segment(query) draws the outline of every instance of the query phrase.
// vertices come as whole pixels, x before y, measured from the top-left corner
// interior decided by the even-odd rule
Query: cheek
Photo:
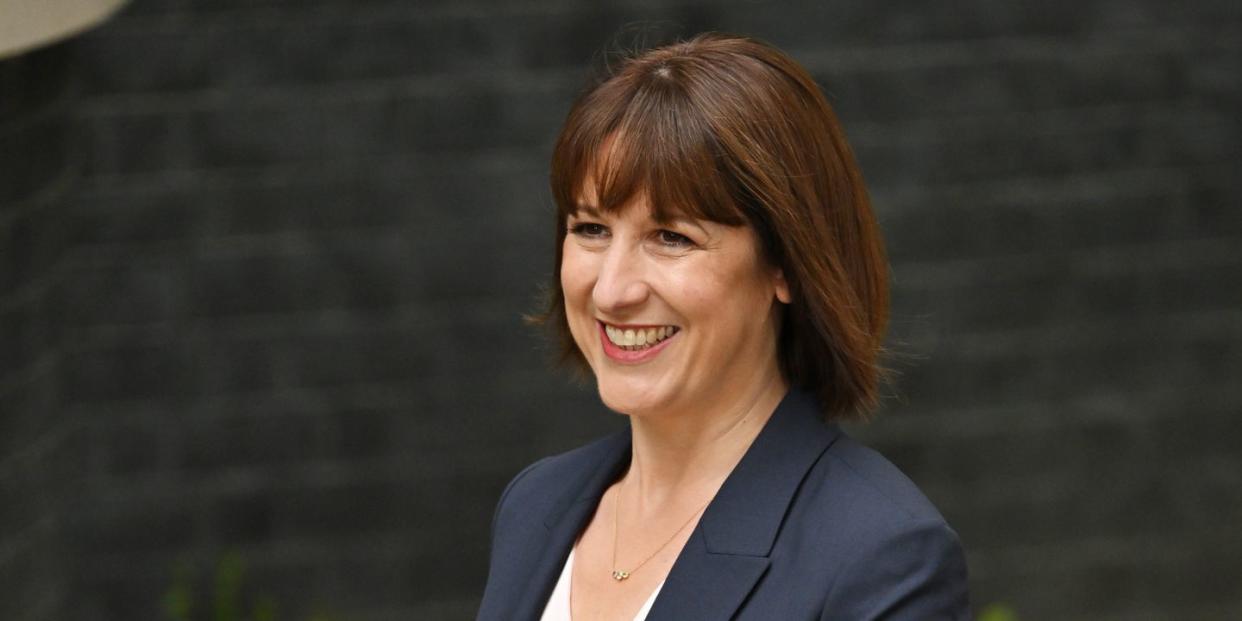
[[[590,354],[597,341],[595,334],[596,328],[591,307],[592,294],[594,285],[594,269],[590,256],[567,242],[563,250],[560,273],[560,281],[564,302],[564,309],[571,337],[587,360],[588,364],[594,366],[594,356]]]
[[[668,290],[675,292],[687,314],[715,316],[722,310],[728,308],[737,303],[737,291],[738,279],[720,266],[708,262],[675,273],[669,280]]]
[[[679,291],[685,313],[714,326],[713,335],[728,340],[736,339],[757,325],[757,318],[762,318],[772,304],[772,293],[758,274],[746,263],[738,264],[729,263],[724,265],[714,264],[708,269],[698,270],[694,277],[681,279]]]
[[[582,306],[590,297],[593,280],[590,262],[575,248],[571,244],[566,243],[563,252],[560,273],[560,283],[565,299],[567,314],[572,318],[583,310]]]

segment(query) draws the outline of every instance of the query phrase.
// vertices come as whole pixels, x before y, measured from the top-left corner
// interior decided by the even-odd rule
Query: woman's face
[[[789,302],[788,289],[779,271],[760,259],[757,240],[749,227],[734,227],[708,221],[682,219],[661,224],[654,220],[646,199],[641,197],[613,215],[595,209],[594,189],[587,183],[580,211],[568,219],[560,274],[571,335],[594,372],[603,402],[613,410],[634,416],[731,406],[757,387],[778,377],[775,302]]]

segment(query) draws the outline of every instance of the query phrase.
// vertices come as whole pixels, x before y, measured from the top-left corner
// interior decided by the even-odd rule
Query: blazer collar
[[[648,621],[730,618],[768,567],[768,558],[791,501],[809,469],[841,433],[836,424],[825,424],[814,397],[795,389],[787,394],[708,506],[677,559],[648,616]],[[598,465],[567,486],[567,492],[543,520],[550,533],[539,562],[531,569],[531,586],[521,607],[519,618],[537,618],[552,589],[570,549],[592,515],[604,491],[619,478],[631,459],[631,435],[628,427],[601,442]]]

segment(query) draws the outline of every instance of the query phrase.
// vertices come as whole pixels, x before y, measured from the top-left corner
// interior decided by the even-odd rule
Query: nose
[[[647,300],[650,290],[646,278],[643,263],[637,253],[626,244],[613,243],[608,249],[603,257],[592,294],[595,307],[606,313],[617,314],[640,305]]]

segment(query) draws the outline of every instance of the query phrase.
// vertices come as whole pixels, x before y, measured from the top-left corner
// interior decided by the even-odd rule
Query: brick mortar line
[[[1141,566],[1152,562],[1178,566],[1193,562],[1194,557],[1187,557],[1185,553],[1171,553],[1174,549],[1178,551],[1188,543],[1199,543],[1200,538],[1207,539],[1225,534],[1227,529],[1218,527],[1212,531],[1203,532],[1189,529],[1174,532],[1178,535],[1172,541],[1145,555],[1125,554],[1110,556],[1109,547],[1131,545],[1138,541],[1148,541],[1168,537],[1168,530],[1144,529],[1138,534],[1128,534],[1115,536],[1099,535],[1037,543],[1008,544],[1004,546],[993,546],[983,549],[967,544],[972,572],[977,568],[982,575],[993,574],[988,569],[1001,568],[994,573],[1014,573],[1004,568],[1021,567],[1023,563],[1015,562],[1018,558],[1034,556],[1041,557],[1049,564],[1058,564],[1070,572],[1101,565],[1124,565],[1131,568]],[[1094,544],[1095,548],[1084,552],[1079,546]],[[1032,550],[1053,548],[1041,554],[1032,554]],[[1065,548],[1073,547],[1075,554],[1066,554]],[[1139,545],[1127,553],[1142,550],[1144,546]]]
[[[336,161],[285,162],[260,166],[231,166],[167,169],[159,171],[85,176],[78,182],[79,195],[90,197],[98,194],[127,196],[134,186],[146,192],[156,192],[172,189],[200,189],[206,186],[218,186],[224,189],[243,187],[252,184],[262,188],[275,188],[306,184],[310,176],[317,182],[358,182],[377,178],[399,180],[403,178],[397,169],[404,167],[430,172],[445,168],[460,170],[463,162],[486,171],[502,172],[531,169],[546,175],[546,163],[539,161],[537,169],[530,154],[540,148],[502,148],[464,153],[448,161],[434,153],[408,152],[392,155],[380,155]]]
[[[305,415],[320,415],[341,409],[403,410],[416,411],[427,405],[424,398],[410,395],[420,389],[412,384],[412,378],[381,381],[364,381],[345,383],[281,386],[268,389],[216,391],[208,395],[185,395],[174,397],[151,397],[104,399],[65,402],[62,409],[78,417],[107,415],[131,420],[146,420],[153,417],[166,422],[170,412],[196,411],[196,416],[202,416],[201,412],[214,412],[209,418],[218,419],[232,418],[237,411],[260,415],[264,414],[255,403],[268,405],[267,409],[276,410],[282,414],[293,412],[311,412]],[[330,406],[311,401],[306,397],[332,395],[334,400]],[[522,379],[548,379],[542,373],[531,372],[529,376],[518,372],[513,375]],[[376,393],[385,393],[377,398]]]
[[[333,106],[424,99],[436,100],[453,98],[465,94],[497,94],[528,95],[535,91],[554,93],[564,89],[567,96],[572,95],[583,80],[581,71],[555,70],[518,72],[511,70],[493,70],[428,76],[417,74],[390,77],[321,83],[309,83],[293,86],[258,86],[246,89],[219,87],[188,91],[172,91],[91,95],[83,98],[76,108],[76,119],[86,119],[179,113],[229,111],[246,111]],[[568,98],[564,104],[568,111]]]
[[[83,556],[80,560],[82,571],[87,574],[113,575],[118,568],[132,568],[136,565],[148,567],[171,556],[189,556],[206,553],[218,548],[224,548],[242,555],[250,568],[329,564],[336,565],[345,561],[366,561],[375,559],[383,561],[401,560],[427,555],[420,551],[420,543],[426,543],[425,535],[411,534],[412,528],[359,535],[343,535],[332,537],[310,536],[278,538],[265,543],[237,543],[224,545],[211,541],[196,544],[191,548],[172,547],[154,551],[145,551],[137,554],[130,552],[99,552]]]
[[[1218,308],[1201,308],[1171,313],[1163,310],[1149,314],[1084,321],[1058,322],[1050,326],[954,335],[950,343],[942,343],[936,347],[936,353],[961,354],[969,352],[972,357],[989,358],[1018,351],[1040,356],[1085,346],[1092,347],[1104,344],[1114,344],[1118,339],[1130,342],[1136,333],[1151,338],[1151,332],[1144,330],[1154,327],[1166,328],[1162,336],[1188,337],[1192,339],[1213,335],[1224,337],[1236,334],[1242,341],[1242,329],[1237,328],[1237,308],[1231,305],[1224,305]],[[1062,338],[1050,338],[1050,334],[1056,334]],[[1037,343],[1042,347],[1031,347]],[[1006,341],[996,346],[998,341]]]
[[[1049,470],[1057,465],[1041,463],[1035,465],[1039,469],[1023,473],[998,476],[991,475],[982,459],[979,464],[980,480],[968,486],[957,481],[934,481],[936,471],[924,471],[921,484],[930,496],[947,506],[970,506],[970,501],[964,498],[983,499],[998,505],[1016,500],[1037,502],[1045,504],[1070,500],[1077,494],[1087,493],[1089,489],[1069,483],[1079,483],[1082,473],[1076,469]],[[1237,469],[1236,460],[1229,454],[1194,455],[1182,461],[1180,465],[1188,467],[1177,472],[1160,474],[1161,479],[1197,477],[1206,470],[1225,480],[1232,480]],[[1126,465],[1124,460],[1113,460],[1113,465],[1120,468]]]
[[[995,140],[1002,137],[1007,140],[1032,138],[1070,134],[1080,137],[1084,130],[1100,133],[1122,129],[1143,129],[1159,121],[1178,127],[1187,126],[1205,128],[1237,128],[1237,119],[1221,106],[1202,101],[1198,94],[1190,94],[1178,99],[1138,102],[1111,102],[1081,106],[1058,107],[1034,110],[1000,111],[988,113],[970,113],[962,115],[904,119],[900,121],[856,121],[848,124],[847,131],[858,148],[873,142],[904,145],[911,135],[917,136],[916,144],[946,142],[945,138],[965,137],[949,143],[969,144],[980,139]]]
[[[1100,424],[1116,424],[1122,427],[1149,425],[1154,423],[1184,420],[1186,415],[1175,409],[1165,409],[1165,405],[1185,406],[1185,395],[1183,391],[1162,389],[1142,392],[1087,392],[1069,398],[1050,400],[1026,399],[1008,403],[982,404],[964,404],[960,407],[923,409],[917,414],[897,412],[882,412],[878,421],[856,433],[878,444],[924,443],[930,436],[956,442],[986,442],[1000,438],[1074,430]],[[1242,392],[1230,386],[1212,386],[1196,392],[1196,403],[1211,401],[1208,409],[1225,411],[1242,403]],[[1128,405],[1141,402],[1146,407],[1137,409]],[[1117,406],[1126,406],[1124,414],[1116,410]]]
[[[1105,199],[1158,196],[1188,192],[1196,187],[1194,175],[1201,173],[1214,174],[1219,170],[1223,181],[1227,173],[1232,179],[1233,171],[1242,161],[1228,164],[1195,164],[1142,167],[1122,170],[1087,171],[1049,177],[1013,177],[965,182],[876,187],[870,193],[874,205],[932,204],[942,200],[955,200],[952,210],[971,209],[996,209],[992,206],[981,206],[976,203],[1002,197],[1009,202],[1024,206],[1028,204],[1037,205],[1041,211],[1054,210],[1062,207],[1061,201],[1085,198],[1101,198]],[[1098,206],[1094,201],[1087,205],[1073,206],[1074,213]],[[895,207],[904,211],[915,207]]]
[[[152,474],[95,477],[86,481],[85,491],[79,501],[90,501],[95,512],[122,516],[129,515],[144,503],[191,499],[190,502],[207,502],[262,493],[266,495],[284,492],[310,492],[328,489],[349,489],[374,484],[398,486],[449,480],[459,469],[457,465],[445,465],[442,470],[428,472],[426,460],[403,454],[362,459],[320,459],[291,464],[270,464],[224,467],[202,472],[185,471],[178,469]],[[482,479],[511,474],[511,464],[497,461],[492,468],[470,470],[471,475]],[[472,457],[471,463],[491,463],[486,459],[475,459],[495,456],[495,450],[478,447],[478,454],[458,453]]]
[[[179,262],[194,261],[209,261],[265,257],[325,256],[324,250],[339,244],[358,244],[369,246],[380,240],[414,244],[410,231],[388,225],[366,225],[341,229],[322,230],[310,229],[280,230],[271,232],[235,234],[144,242],[113,242],[85,243],[77,245],[67,254],[65,269],[70,272],[110,263],[131,264],[149,262],[163,263],[172,258]]]
[[[956,287],[975,287],[984,282],[1013,282],[1031,274],[1043,276],[1052,264],[1071,263],[1082,267],[1079,277],[1102,278],[1131,275],[1157,268],[1175,271],[1207,265],[1233,265],[1242,259],[1242,254],[1238,250],[1240,238],[1235,235],[1218,237],[1205,237],[1196,239],[1112,244],[1049,253],[1040,251],[972,258],[958,258],[928,261],[912,261],[892,265],[894,288],[913,290],[940,290]]]
[[[106,402],[72,403],[65,408],[68,415],[77,421],[75,430],[88,431],[95,427],[108,427],[117,423],[167,425],[170,410],[175,410],[202,423],[232,421],[240,418],[259,419],[288,417],[319,418],[344,410],[369,409],[387,412],[412,411],[427,405],[406,382],[370,382],[326,387],[304,387],[267,391],[216,393],[210,397],[187,402],[173,403],[156,399],[146,399]]]
[[[106,401],[74,402],[65,404],[66,414],[78,420],[86,421],[99,416],[108,416],[110,420],[166,420],[169,410],[191,411],[196,417],[208,414],[212,418],[228,418],[239,412],[254,414],[294,407],[315,407],[314,414],[336,411],[341,407],[394,409],[412,408],[420,404],[419,398],[411,394],[416,391],[406,382],[393,381],[377,382],[372,381],[328,386],[288,387],[273,390],[239,391],[228,393],[214,393],[210,396],[195,400],[181,399],[173,401],[157,398]]]
[[[79,327],[80,334],[68,352],[79,352],[112,347],[121,344],[145,347],[234,337],[240,340],[284,340],[325,336],[370,336],[400,332],[414,333],[448,327],[480,323],[523,326],[520,308],[482,311],[455,301],[435,306],[424,304],[402,304],[379,311],[347,308],[310,309],[288,313],[245,314],[220,317],[189,317],[185,319],[124,324],[102,324]],[[540,334],[540,329],[531,327],[531,335]],[[463,312],[462,306],[471,307]]]
[[[1177,565],[1197,562],[1199,550],[1188,550],[1184,539],[1167,540],[1152,534],[1115,537],[1101,536],[1043,544],[1026,544],[993,550],[986,553],[973,552],[971,558],[986,557],[991,563],[984,561],[979,564],[1001,567],[1029,567],[1031,558],[1040,559],[1038,573],[1046,573],[1050,565],[1069,571],[1091,568],[1103,565],[1125,565],[1132,568],[1158,563]],[[1193,533],[1194,539],[1204,541],[1237,541],[1236,529],[1222,528],[1218,530]]]
[[[1201,33],[1201,28],[1190,29],[1180,25],[1153,25],[1148,27],[1132,27],[1125,30],[1107,29],[1104,38],[1068,39],[1060,36],[1032,35],[1008,35],[917,41],[870,46],[858,45],[839,48],[829,46],[817,48],[791,47],[787,51],[812,72],[837,70],[854,71],[861,69],[868,73],[880,73],[921,68],[954,67],[985,67],[1017,62],[1070,61],[1078,63],[1088,58],[1121,57],[1147,57],[1178,53],[1192,54],[1217,49],[1221,42],[1205,38],[1186,41],[1187,32]],[[1134,46],[1132,38],[1143,38],[1149,45],[1141,49]]]

